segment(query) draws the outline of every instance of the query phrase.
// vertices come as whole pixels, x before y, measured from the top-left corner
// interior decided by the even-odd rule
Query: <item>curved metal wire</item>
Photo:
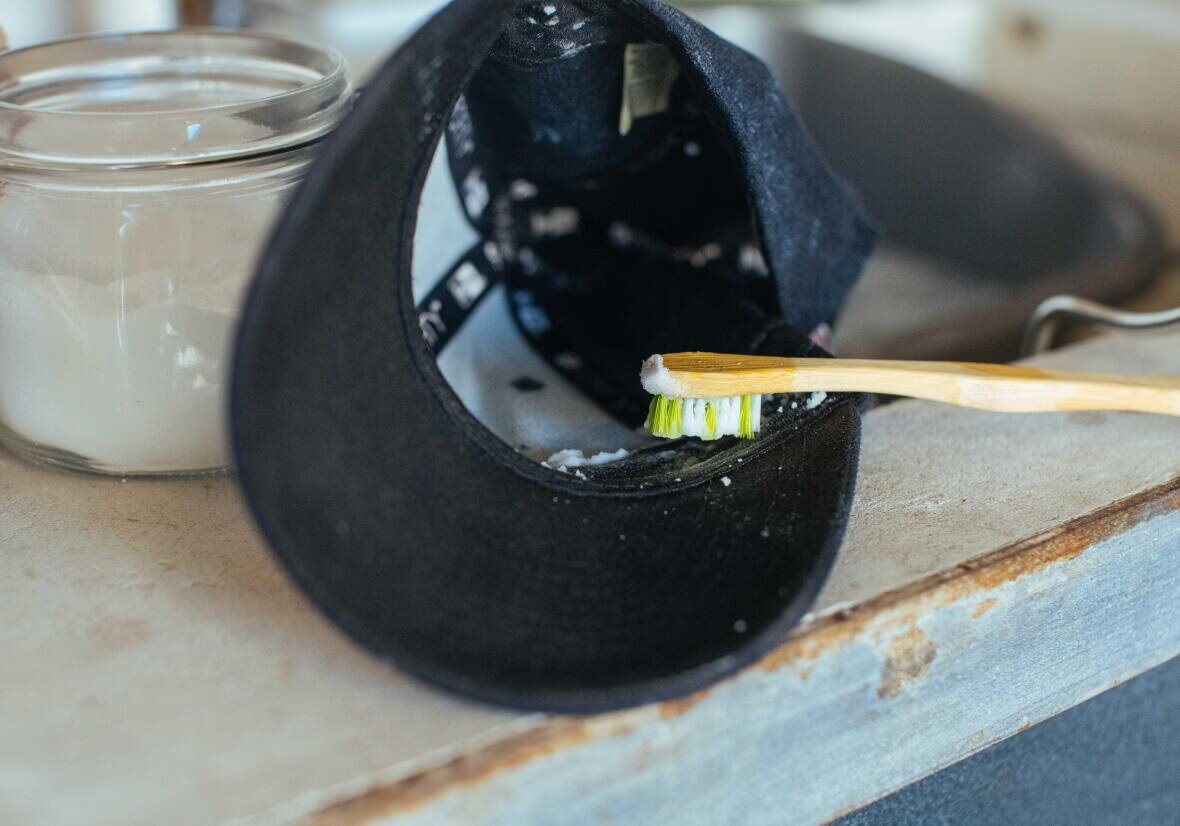
[[[1180,307],[1154,312],[1136,312],[1117,309],[1088,299],[1069,295],[1052,296],[1040,304],[1034,312],[1026,328],[1021,350],[1022,357],[1028,357],[1051,349],[1064,321],[1080,322],[1124,329],[1139,330],[1158,328],[1180,323]],[[1166,270],[1180,263],[1180,253],[1174,251],[1167,256],[1162,269]]]

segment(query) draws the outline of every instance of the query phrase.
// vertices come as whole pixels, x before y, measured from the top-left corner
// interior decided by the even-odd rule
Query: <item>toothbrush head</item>
[[[695,437],[705,440],[716,440],[728,435],[743,439],[755,439],[761,428],[761,395],[753,395],[706,398],[685,397],[685,387],[665,365],[663,357],[656,354],[644,363],[641,373],[642,386],[653,396],[645,426],[655,436],[665,438]]]
[[[653,435],[663,438],[695,437],[705,440],[715,440],[727,436],[735,436],[742,439],[755,439],[761,428],[761,395],[753,395],[706,399],[672,398],[662,395],[655,395],[652,401],[645,426]]]

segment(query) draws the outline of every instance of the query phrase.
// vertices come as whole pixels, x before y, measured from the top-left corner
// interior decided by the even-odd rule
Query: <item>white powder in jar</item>
[[[226,392],[230,354],[240,299],[261,243],[277,209],[278,198],[259,192],[228,198],[121,199],[48,197],[32,193],[23,198],[11,188],[0,199],[0,423],[16,438],[69,456],[70,462],[114,473],[202,471],[230,464],[225,422]]]

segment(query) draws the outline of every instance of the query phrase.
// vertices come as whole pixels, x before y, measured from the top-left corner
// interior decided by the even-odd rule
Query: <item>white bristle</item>
[[[722,400],[718,407],[718,429],[719,435],[737,435],[740,425],[740,415],[741,397],[729,397]]]
[[[683,399],[682,432],[684,436],[706,439],[715,439],[724,436],[739,436],[741,429],[742,396],[708,399]],[[759,432],[761,415],[761,396],[752,396],[752,416],[753,432]],[[709,427],[709,408],[715,410],[715,430]]]
[[[684,399],[684,415],[683,430],[686,436],[697,436],[705,432],[706,426],[706,419],[707,401],[702,399]]]

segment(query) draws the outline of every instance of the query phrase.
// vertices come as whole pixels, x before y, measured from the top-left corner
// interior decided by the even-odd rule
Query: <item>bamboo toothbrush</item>
[[[856,392],[903,396],[998,412],[1125,411],[1180,415],[1180,378],[1069,372],[1003,365],[937,362],[787,358],[696,353],[656,355],[645,361],[640,374],[644,389],[654,396],[646,426],[654,435],[666,438],[693,436],[708,440],[730,435],[754,439],[761,427],[761,395],[781,393]]]

